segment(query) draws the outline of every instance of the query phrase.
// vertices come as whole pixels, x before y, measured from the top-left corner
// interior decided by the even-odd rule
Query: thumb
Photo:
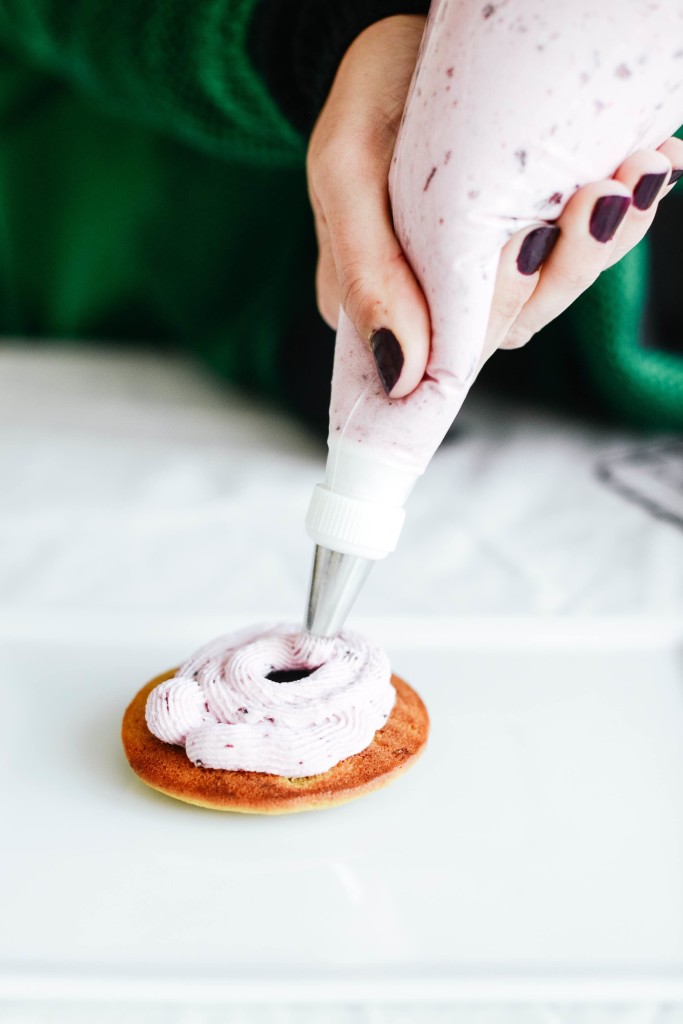
[[[333,203],[325,211],[330,234],[330,242],[338,279],[341,305],[359,334],[371,349],[384,390],[393,398],[404,397],[414,390],[423,378],[430,353],[430,321],[427,302],[393,231],[385,173],[359,182],[357,174],[344,180],[352,183],[353,193],[346,187],[335,190]]]

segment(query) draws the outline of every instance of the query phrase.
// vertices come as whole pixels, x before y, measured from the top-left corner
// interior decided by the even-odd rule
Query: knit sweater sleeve
[[[253,17],[261,0],[0,0],[0,45],[20,53],[38,67],[66,80],[102,107],[148,125],[216,155],[259,163],[297,164],[303,160],[304,139],[280,109],[261,73],[255,70],[248,43]]]
[[[344,51],[359,32],[378,19],[397,13],[424,13],[430,0],[249,0],[0,0],[0,44],[20,52],[37,66],[62,78],[108,110],[151,126],[213,154],[235,160],[282,165],[303,163],[306,137],[322,105]]]
[[[253,60],[283,113],[305,136],[309,134],[326,98],[343,55],[355,37],[372,24],[387,17],[398,15],[427,15],[431,0],[309,0],[263,0],[255,13],[250,34],[249,45]]]

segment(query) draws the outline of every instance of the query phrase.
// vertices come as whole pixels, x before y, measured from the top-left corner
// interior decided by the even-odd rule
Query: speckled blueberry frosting
[[[433,0],[391,167],[390,188],[395,232],[429,303],[432,332],[431,353],[424,380],[407,398],[387,400],[369,346],[342,312],[337,337],[330,412],[329,446],[416,474],[422,473],[457,413],[481,364],[500,251],[511,235],[523,228],[555,221],[579,186],[610,176],[627,156],[640,148],[657,147],[683,123],[683,0]]]
[[[290,777],[303,777],[325,772],[341,761],[365,749],[388,718],[396,699],[387,655],[355,632],[345,630],[332,640],[313,637],[290,625],[253,627],[218,638],[202,648],[183,664],[175,677],[158,685],[148,696],[145,719],[151,732],[165,743],[183,745],[190,760],[198,766],[217,769],[254,771]],[[291,679],[299,671],[304,677]]]

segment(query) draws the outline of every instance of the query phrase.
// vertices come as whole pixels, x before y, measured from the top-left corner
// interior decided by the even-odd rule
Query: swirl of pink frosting
[[[150,731],[165,743],[183,745],[190,760],[197,765],[214,769],[254,771],[296,778],[325,772],[341,761],[366,748],[387,719],[396,699],[387,655],[355,632],[345,630],[332,640],[314,637],[290,625],[252,627],[217,639],[200,649],[182,665],[175,677],[158,685],[147,698],[146,719]],[[289,681],[277,681],[284,671]],[[304,674],[299,678],[291,678],[298,670]]]

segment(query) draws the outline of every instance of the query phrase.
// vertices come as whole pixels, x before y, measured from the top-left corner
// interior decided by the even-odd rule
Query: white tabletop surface
[[[192,974],[216,981],[226,968],[286,968],[303,980],[364,968],[385,986],[354,989],[353,1006],[327,1006],[330,1021],[393,1020],[386,979],[411,980],[400,1001],[423,1000],[419,1020],[437,1021],[439,996],[456,1003],[497,1001],[485,1021],[516,1020],[505,1000],[534,1002],[525,1020],[590,1021],[590,970],[609,987],[593,993],[612,1021],[674,1021],[672,1002],[683,973],[683,710],[680,684],[683,611],[683,530],[604,484],[595,467],[665,441],[610,431],[482,399],[470,402],[412,498],[401,548],[372,575],[354,620],[387,644],[397,669],[420,688],[432,712],[434,731],[427,758],[392,789],[339,811],[288,819],[272,837],[272,821],[236,825],[139,790],[113,743],[117,716],[132,687],[214,633],[252,619],[296,619],[301,609],[311,552],[301,524],[311,487],[321,476],[324,450],[295,424],[208,381],[187,365],[152,356],[7,345],[0,353],[0,642],[0,683],[22,725],[3,752],[13,766],[31,738],[55,770],[51,785],[23,770],[18,840],[4,849],[16,885],[2,893],[13,934],[0,948],[7,983],[0,1020],[58,1019],[72,998],[87,1012],[88,973],[101,984],[103,967],[128,978],[127,999],[146,998],[148,1021],[169,971],[180,984],[175,996],[192,1004]],[[232,990],[230,1020],[284,1021],[285,1007],[238,1008],[240,992]],[[213,887],[227,886],[225,864],[243,871],[226,905],[209,897]],[[205,885],[185,895],[177,880],[196,868],[199,844]],[[559,975],[584,977],[577,1007]],[[332,934],[314,933],[323,904],[337,927]],[[170,883],[189,927],[178,932],[179,905],[162,901]],[[45,1000],[37,1011],[25,980],[32,974]],[[265,890],[281,901],[276,915],[259,904]],[[211,953],[201,960],[202,926],[212,934]],[[145,900],[152,914],[139,916],[133,933],[125,927]],[[228,908],[242,926],[220,931]],[[258,906],[270,926],[259,933],[253,908]],[[297,877],[305,880],[306,904],[297,898]],[[92,663],[99,663],[99,692],[92,687]],[[130,982],[134,958],[143,989]],[[74,728],[78,749],[62,740]],[[31,725],[31,706],[45,711]],[[458,814],[438,814],[447,802]]]

